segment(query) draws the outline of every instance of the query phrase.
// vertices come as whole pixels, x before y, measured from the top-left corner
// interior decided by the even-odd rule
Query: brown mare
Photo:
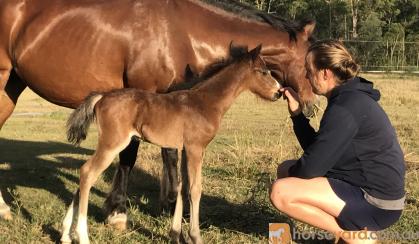
[[[165,92],[170,86],[183,80],[183,73],[186,64],[190,64],[193,71],[198,74],[209,64],[227,55],[229,42],[255,47],[259,43],[263,43],[262,55],[274,76],[286,85],[295,88],[306,105],[315,100],[309,82],[305,78],[304,59],[314,27],[312,22],[293,23],[284,21],[272,15],[255,10],[231,0],[144,0],[140,1],[126,0],[0,0],[0,129],[12,113],[20,94],[28,87],[50,102],[67,107],[74,108],[81,104],[84,98],[93,91],[101,92],[125,87],[137,88],[151,92]],[[135,163],[139,142],[134,140],[120,154],[120,164],[114,180],[113,188],[106,202],[113,216],[124,215],[128,174]],[[171,182],[172,186],[163,186],[166,191],[163,195],[173,198],[176,194],[177,176],[174,170],[177,160],[177,152],[172,150],[162,150],[165,167],[172,170],[165,170],[167,182]],[[10,216],[9,208],[4,202],[0,194],[0,216]]]
[[[249,52],[246,51],[240,55],[230,58],[225,67],[213,76],[190,90],[173,92],[166,94],[158,94],[141,91],[137,89],[125,89],[89,96],[83,104],[72,113],[68,121],[68,139],[78,145],[86,136],[89,124],[96,118],[98,129],[98,144],[95,153],[80,169],[80,186],[69,209],[63,222],[63,234],[61,239],[62,243],[71,243],[70,232],[72,221],[78,211],[78,219],[76,231],[81,244],[89,243],[87,227],[87,212],[89,191],[96,180],[105,169],[109,167],[114,158],[130,143],[132,136],[162,147],[183,149],[185,153],[189,186],[191,215],[189,235],[194,243],[202,243],[199,227],[199,205],[201,194],[201,171],[203,154],[206,147],[216,135],[223,116],[238,95],[248,90],[266,100],[275,101],[282,95],[279,91],[280,85],[272,76],[260,55],[261,45]],[[182,209],[182,195],[179,191],[170,235],[173,242],[179,242],[181,231]],[[182,181],[177,188],[181,188]],[[167,119],[172,123],[166,123]]]

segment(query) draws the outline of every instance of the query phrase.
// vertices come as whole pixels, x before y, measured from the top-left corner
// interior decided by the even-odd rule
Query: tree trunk
[[[401,62],[402,70],[406,69],[404,67],[406,64],[406,59],[405,44],[405,37],[403,34],[402,41],[402,64]]]
[[[273,0],[268,0],[268,5],[267,12],[270,13],[271,13],[271,1]]]
[[[256,7],[258,10],[263,10],[263,7],[265,3],[265,0],[257,0],[255,1]]]
[[[351,11],[352,15],[352,38],[355,39],[358,37],[357,29],[358,17],[358,6],[359,0],[350,0]]]

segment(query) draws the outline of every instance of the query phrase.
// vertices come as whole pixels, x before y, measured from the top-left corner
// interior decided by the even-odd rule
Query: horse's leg
[[[74,193],[73,198],[73,200],[70,205],[68,209],[62,224],[63,225],[63,229],[61,239],[60,238],[61,243],[66,244],[71,244],[72,242],[70,233],[71,227],[78,211],[79,203],[79,189]]]
[[[0,130],[8,118],[9,118],[13,111],[17,102],[19,96],[25,88],[26,86],[17,75],[14,71],[11,71],[11,67],[3,68],[0,62]],[[0,218],[6,219],[10,220],[12,217],[9,206],[5,203],[0,190]]]
[[[161,177],[160,196],[160,206],[162,210],[166,210],[172,213],[175,209],[176,203],[178,183],[177,163],[178,159],[178,150],[169,148],[162,148],[161,151],[163,163],[163,172]]]
[[[88,233],[87,226],[87,221],[88,199],[90,190],[93,185],[97,179],[104,170],[109,167],[113,160],[122,149],[127,147],[131,139],[124,140],[120,138],[114,138],[115,141],[111,143],[107,142],[102,138],[113,138],[103,135],[99,137],[98,147],[92,158],[83,165],[80,170],[80,187],[78,216],[78,220],[76,228],[76,232],[79,238],[79,244],[85,244],[89,243]],[[102,134],[106,134],[105,129],[104,128]],[[116,132],[115,135],[119,135]]]
[[[192,240],[193,244],[199,244],[203,242],[200,234],[199,219],[199,208],[202,189],[201,180],[202,159],[203,155],[203,148],[199,146],[185,146],[185,150],[187,158],[187,167],[189,184],[190,200],[190,210],[191,214],[190,219],[190,226],[189,235]]]
[[[182,178],[182,186],[181,192],[183,199],[185,199],[189,200],[189,181],[188,176],[187,159],[186,152],[184,148],[183,149],[182,151],[181,166],[180,170]],[[185,216],[189,215],[190,213],[189,205],[184,205],[183,214]]]
[[[113,182],[112,189],[108,197],[105,202],[105,210],[108,214],[107,223],[119,230],[124,230],[127,226],[126,204],[127,196],[127,189],[129,176],[130,172],[133,167],[135,163],[140,142],[136,139],[132,139],[129,144],[119,155],[120,161],[118,169],[114,177]]]

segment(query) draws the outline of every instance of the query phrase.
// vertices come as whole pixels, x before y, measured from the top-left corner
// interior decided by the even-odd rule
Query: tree
[[[383,21],[380,20],[378,13],[374,12],[370,12],[369,16],[364,20],[360,21],[359,35],[359,39],[361,39],[361,43],[359,43],[358,50],[358,56],[362,57],[362,61],[365,66],[373,65],[374,66],[378,66],[382,59],[383,52],[381,50],[381,43],[379,42],[382,38],[382,31]],[[381,53],[377,53],[377,51]]]
[[[276,14],[282,18],[296,20],[311,18],[316,20],[316,31],[315,36],[319,39],[330,38],[348,40],[346,43],[349,48],[355,51],[357,57],[364,67],[369,65],[380,66],[388,65],[393,66],[406,66],[406,65],[419,67],[419,0],[307,0],[238,0],[241,2],[245,2],[254,6],[261,10]]]
[[[358,10],[359,0],[349,0],[352,17],[352,38],[355,39],[358,37],[357,27],[358,19]]]
[[[389,54],[387,53],[389,63],[387,63],[391,66],[404,66],[405,62],[405,56],[404,58],[405,50],[405,31],[403,26],[399,23],[392,23],[390,26],[389,30],[385,33],[384,38],[387,44],[388,48],[387,48],[390,52]]]

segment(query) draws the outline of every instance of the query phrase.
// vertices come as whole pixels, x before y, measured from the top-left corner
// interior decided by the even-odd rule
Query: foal
[[[191,221],[189,233],[193,243],[202,243],[199,226],[199,205],[201,194],[201,169],[204,150],[214,137],[220,125],[221,119],[238,95],[244,91],[249,90],[266,100],[275,101],[281,96],[279,92],[280,84],[272,77],[259,53],[261,49],[260,45],[248,53],[247,49],[229,60],[227,65],[207,80],[196,85],[193,89],[185,91],[178,91],[166,94],[153,94],[134,89],[124,89],[102,94],[92,94],[86,100],[70,117],[68,121],[68,137],[71,142],[78,144],[85,138],[88,127],[95,117],[99,133],[97,149],[91,158],[80,169],[80,186],[68,210],[63,222],[62,243],[71,243],[70,228],[76,211],[78,211],[78,219],[76,230],[81,244],[89,243],[87,227],[87,218],[88,198],[90,189],[100,174],[109,166],[116,155],[128,145],[132,137],[138,138],[163,147],[184,149],[184,154],[189,182]],[[181,191],[179,190],[170,235],[174,242],[179,242],[183,208]],[[182,189],[181,182],[177,188]]]

